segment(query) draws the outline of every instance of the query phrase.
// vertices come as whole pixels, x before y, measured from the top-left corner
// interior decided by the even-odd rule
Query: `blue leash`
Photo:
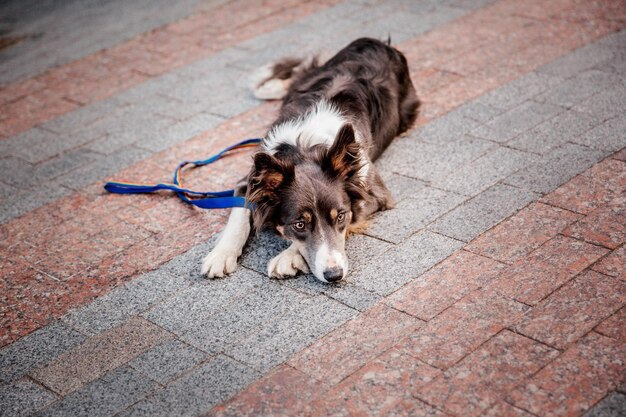
[[[167,190],[174,191],[180,199],[189,204],[205,209],[212,209],[238,207],[247,207],[245,198],[240,196],[234,196],[234,190],[229,190],[213,192],[208,191],[204,192],[196,191],[183,187],[180,181],[182,170],[185,166],[199,167],[210,164],[216,161],[232,150],[259,145],[262,139],[258,138],[248,139],[228,147],[207,159],[195,161],[184,161],[178,165],[174,173],[172,183],[145,184],[140,184],[114,181],[108,182],[104,185],[105,190],[112,193],[121,194],[150,193],[162,190]]]

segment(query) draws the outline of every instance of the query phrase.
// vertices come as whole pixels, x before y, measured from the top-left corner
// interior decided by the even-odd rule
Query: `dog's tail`
[[[266,65],[260,68],[253,73],[251,79],[251,86],[255,97],[265,100],[275,100],[282,99],[287,93],[293,81],[312,69],[320,66],[320,58],[316,55],[305,58],[284,58],[278,61]]]

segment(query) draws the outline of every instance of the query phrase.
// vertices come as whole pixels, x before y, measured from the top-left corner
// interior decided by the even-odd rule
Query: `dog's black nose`
[[[329,282],[335,282],[341,280],[343,276],[343,269],[340,267],[336,267],[325,271],[324,274],[324,278]]]

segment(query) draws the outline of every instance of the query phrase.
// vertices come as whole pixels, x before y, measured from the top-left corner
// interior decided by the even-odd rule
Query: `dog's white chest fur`
[[[286,122],[274,127],[269,133],[264,143],[266,151],[273,154],[281,144],[288,144],[297,147],[302,147],[306,148],[319,144],[323,144],[331,147],[339,130],[347,121],[338,110],[326,101],[320,101],[308,112],[303,116],[297,119]]]

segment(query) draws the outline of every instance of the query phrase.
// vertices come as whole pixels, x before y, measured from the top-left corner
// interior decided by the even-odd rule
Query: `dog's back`
[[[351,122],[362,137],[362,145],[367,148],[370,159],[375,160],[389,144],[394,137],[407,130],[415,121],[419,104],[410,76],[406,60],[402,53],[387,44],[377,40],[368,38],[361,38],[352,42],[323,65],[315,58],[300,60],[291,58],[285,59],[264,70],[266,75],[256,87],[256,92],[267,92],[269,86],[273,88],[273,98],[284,98],[279,116],[273,126],[275,127],[301,117],[318,103],[323,102],[329,103]]]

